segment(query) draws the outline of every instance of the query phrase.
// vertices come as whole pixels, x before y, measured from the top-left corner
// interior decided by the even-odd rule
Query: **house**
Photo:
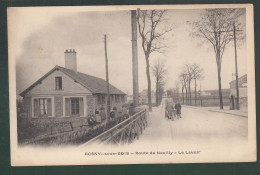
[[[240,108],[247,108],[247,74],[244,75],[238,78],[238,82],[239,98],[239,104]],[[234,80],[229,83],[230,85],[230,109],[234,109],[236,108],[236,104],[235,101],[237,97],[236,86],[236,80]]]
[[[145,89],[139,93],[139,104],[148,104],[148,91],[149,90]],[[154,91],[152,89],[151,94],[151,102],[152,104],[156,104],[156,95]]]
[[[107,82],[103,79],[82,73],[77,71],[77,59],[75,49],[71,50],[66,50],[65,55],[65,67],[56,66],[20,94],[23,98],[26,110],[29,118],[52,118],[73,117],[84,118],[95,112],[95,110],[106,110],[107,94]],[[126,94],[112,85],[110,83],[109,88],[110,94],[111,108],[116,107],[119,111],[126,100]]]

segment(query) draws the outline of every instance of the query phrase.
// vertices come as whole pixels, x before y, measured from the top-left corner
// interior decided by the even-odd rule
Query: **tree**
[[[187,105],[187,76],[185,72],[182,72],[179,76],[180,82],[181,80],[182,89],[182,93],[183,105],[184,103],[184,88],[186,92],[186,98],[185,96],[186,102]]]
[[[142,47],[145,55],[146,65],[146,73],[148,85],[148,100],[149,110],[152,111],[151,100],[151,85],[150,70],[150,65],[149,60],[151,53],[155,52],[164,53],[163,49],[166,47],[163,43],[165,35],[166,34],[172,30],[172,28],[162,27],[160,29],[160,25],[164,23],[167,20],[164,18],[166,10],[139,10],[137,14],[137,18],[139,33],[141,37],[142,41]]]
[[[206,41],[212,45],[215,53],[216,62],[217,66],[218,80],[218,84],[220,104],[220,109],[223,109],[223,104],[221,86],[221,66],[223,54],[225,50],[226,46],[233,38],[232,31],[234,23],[236,24],[236,28],[239,28],[242,24],[238,21],[240,16],[244,15],[244,10],[242,9],[238,9],[227,8],[223,9],[206,9],[204,13],[201,14],[201,16],[200,20],[194,22],[193,25],[193,31],[194,29],[193,36],[194,36],[203,40]]]
[[[155,77],[156,81],[156,103],[157,107],[159,105],[161,100],[160,101],[162,94],[163,96],[164,89],[163,91],[163,87],[165,83],[164,81],[165,75],[167,72],[167,70],[165,66],[165,63],[161,61],[158,59],[155,63],[153,67],[152,68],[152,72]]]
[[[204,69],[200,67],[201,66],[195,63],[192,65],[192,75],[195,82],[194,87],[195,85],[195,107],[197,104],[197,88],[196,90],[197,85],[197,81],[198,79],[202,79],[203,77]]]
[[[185,64],[183,68],[184,72],[184,73],[186,76],[186,86],[188,87],[186,87],[188,90],[188,102],[190,106],[192,104],[191,99],[191,83],[193,79],[193,69],[192,65],[188,64]]]
[[[165,92],[164,88],[165,84],[165,81],[161,81],[163,82],[160,82],[159,86],[158,95],[158,104],[159,106],[162,100],[162,97]]]

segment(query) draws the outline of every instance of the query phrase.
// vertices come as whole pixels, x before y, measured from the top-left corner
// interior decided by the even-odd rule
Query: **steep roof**
[[[107,94],[107,84],[105,80],[100,78],[89,75],[71,70],[63,67],[57,66],[56,66],[37,81],[21,93],[20,95],[23,96],[29,91],[46,77],[52,73],[53,71],[58,70],[62,71],[65,74],[71,78],[75,81],[83,86],[89,90],[94,94]],[[125,93],[113,86],[114,85],[109,84],[109,90],[110,94],[120,94],[125,95]]]

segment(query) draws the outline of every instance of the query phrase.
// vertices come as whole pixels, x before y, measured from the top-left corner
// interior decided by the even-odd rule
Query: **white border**
[[[48,12],[53,12],[59,10],[60,13],[73,12],[73,10],[82,11],[110,11],[121,10],[152,9],[194,9],[217,8],[246,8],[246,24],[247,46],[247,62],[248,84],[248,140],[247,144],[238,144],[230,150],[225,152],[221,151],[221,147],[217,150],[202,150],[205,152],[197,157],[182,157],[171,159],[167,156],[147,157],[142,156],[138,157],[127,157],[123,156],[119,157],[108,156],[96,157],[88,157],[84,156],[84,151],[97,151],[112,150],[116,148],[105,147],[89,147],[83,150],[75,150],[72,148],[60,148],[43,149],[31,147],[29,148],[18,148],[17,143],[16,89],[15,56],[13,53],[12,43],[16,41],[14,37],[13,39],[11,33],[18,29],[11,29],[10,19],[8,22],[8,33],[9,77],[10,125],[11,163],[12,166],[27,166],[50,165],[64,165],[107,164],[128,164],[151,163],[193,163],[216,162],[247,162],[256,161],[257,157],[256,148],[256,120],[255,87],[255,78],[254,35],[254,25],[253,4],[226,4],[196,5],[192,5],[152,5],[116,6],[85,6],[62,7],[12,7],[8,8],[8,20],[14,9],[21,8],[37,8],[37,10],[47,9]],[[138,148],[127,147],[117,148],[116,151],[127,151],[131,150],[146,151],[157,145],[155,143],[151,145],[142,145],[142,147]],[[158,145],[158,148],[168,148],[166,143]]]

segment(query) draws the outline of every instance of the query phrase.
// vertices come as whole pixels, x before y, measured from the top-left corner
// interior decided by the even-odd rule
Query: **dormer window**
[[[56,90],[62,90],[62,77],[55,77],[55,84]]]

